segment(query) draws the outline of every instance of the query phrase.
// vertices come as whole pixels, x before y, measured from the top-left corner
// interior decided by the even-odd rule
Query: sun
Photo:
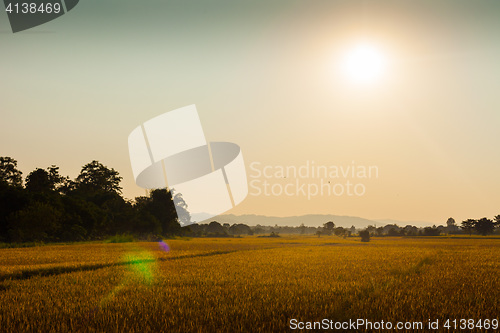
[[[361,84],[371,84],[379,82],[383,78],[386,73],[387,65],[387,57],[381,49],[375,45],[367,43],[359,43],[345,52],[340,62],[340,68],[345,77],[352,83]]]

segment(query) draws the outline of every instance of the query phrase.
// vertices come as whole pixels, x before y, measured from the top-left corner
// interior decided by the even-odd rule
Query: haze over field
[[[320,227],[329,221],[334,222],[337,227],[350,228],[352,225],[359,229],[363,229],[369,226],[374,226],[379,227],[390,224],[395,224],[401,227],[411,225],[419,227],[430,226],[435,224],[428,221],[407,221],[388,219],[382,219],[372,220],[354,216],[343,216],[327,214],[313,214],[298,216],[289,216],[285,217],[267,216],[251,214],[238,215],[230,214],[224,214],[203,222],[207,223],[212,220],[222,223],[243,223],[251,226],[255,226],[259,224],[265,226],[289,226],[293,227],[300,226],[302,223],[306,226]],[[435,225],[446,225],[446,221]]]
[[[450,215],[458,220],[498,215],[500,150],[496,147],[500,139],[500,101],[498,94],[500,71],[500,1],[326,1],[303,2],[289,1],[157,1],[148,5],[134,0],[108,1],[86,0],[61,18],[28,31],[12,35],[5,12],[0,10],[0,73],[0,156],[15,157],[25,176],[37,167],[60,166],[61,174],[76,178],[82,165],[95,159],[121,172],[125,198],[145,194],[134,182],[127,149],[127,138],[130,131],[152,117],[186,105],[196,104],[208,141],[231,141],[241,146],[249,178],[257,188],[264,190],[264,181],[284,187],[294,194],[265,195],[252,188],[246,200],[227,214],[252,214],[281,217],[320,214],[443,224]],[[257,161],[260,172],[267,166],[299,167],[312,162],[317,166],[376,166],[377,177],[266,177],[249,167]],[[318,189],[344,191],[341,195],[323,193],[308,197],[295,189],[316,183]],[[358,192],[348,196],[348,180]]]
[[[322,226],[329,221],[333,221],[337,227],[342,227],[349,228],[353,225],[358,228],[366,228],[367,226],[376,224],[377,222],[357,217],[347,216],[323,215],[316,214],[316,215],[293,216],[287,217],[275,217],[249,214],[237,216],[235,215],[228,214],[226,215],[221,215],[213,219],[221,223],[227,223],[231,224],[236,223],[243,223],[252,226],[258,225],[269,226],[275,226],[273,225],[296,227],[302,224],[306,226]]]

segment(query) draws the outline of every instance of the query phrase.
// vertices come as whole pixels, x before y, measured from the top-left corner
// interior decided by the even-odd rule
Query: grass
[[[358,238],[348,239],[333,237],[285,236],[278,238],[251,237],[216,239],[166,239],[170,249],[167,253],[156,243],[135,243],[84,244],[0,249],[0,331],[11,332],[40,331],[66,331],[175,332],[272,332],[289,331],[289,321],[293,318],[303,321],[317,321],[326,318],[337,321],[361,318],[389,321],[420,321],[468,318],[479,319],[498,319],[500,292],[500,238],[479,239],[427,238],[372,238],[369,243],[361,243]]]
[[[125,243],[134,242],[135,240],[134,236],[132,235],[128,235],[124,234],[122,235],[116,235],[112,236],[105,240],[105,243]]]

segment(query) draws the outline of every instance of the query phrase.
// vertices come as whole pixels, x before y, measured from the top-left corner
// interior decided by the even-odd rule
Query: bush
[[[425,227],[423,232],[424,236],[439,236],[441,232],[442,231],[435,227]]]
[[[370,240],[370,235],[369,231],[365,230],[359,232],[359,236],[361,237],[361,241],[364,242],[369,242]]]

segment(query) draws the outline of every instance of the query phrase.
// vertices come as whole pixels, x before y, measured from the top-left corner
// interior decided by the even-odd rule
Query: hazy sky
[[[252,195],[229,213],[240,214],[248,213],[282,216],[321,213],[444,223],[450,215],[459,220],[500,214],[500,95],[500,1],[467,1],[178,1],[82,0],[72,11],[58,19],[30,30],[12,35],[5,11],[0,13],[0,155],[16,158],[25,176],[35,168],[57,164],[64,175],[77,176],[82,165],[94,159],[118,170],[123,177],[124,195],[130,199],[145,192],[134,184],[128,155],[127,136],[136,126],[161,113],[196,103],[207,140],[235,142],[241,146],[249,175],[256,175],[249,166],[300,166],[312,161],[319,166],[377,166],[379,176],[371,179],[347,179],[354,183],[362,183],[366,191],[362,196],[320,196]],[[359,42],[374,44],[383,53],[387,63],[386,71],[377,82],[367,85],[353,84],[340,72],[338,64],[343,54]],[[296,178],[266,179],[284,187]],[[320,178],[300,179],[305,184],[320,183]],[[345,183],[346,179],[328,179],[332,183]]]

